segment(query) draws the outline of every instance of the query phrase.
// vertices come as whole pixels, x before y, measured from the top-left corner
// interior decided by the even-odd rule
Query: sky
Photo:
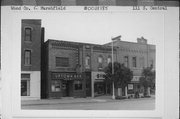
[[[137,42],[137,38],[143,37],[148,40],[149,45],[150,44],[156,44],[157,39],[163,39],[163,35],[164,35],[163,31],[164,27],[163,17],[161,14],[149,12],[137,13],[128,12],[112,13],[82,13],[76,12],[78,13],[66,13],[58,14],[60,13],[51,14],[47,14],[43,17],[42,18],[42,26],[45,27],[45,40],[49,39],[60,40],[69,41],[80,42],[98,44],[104,44],[110,42],[111,42],[111,38],[121,35],[121,41]]]

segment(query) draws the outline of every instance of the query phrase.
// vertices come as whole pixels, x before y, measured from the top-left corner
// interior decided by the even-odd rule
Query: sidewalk
[[[100,96],[98,97],[93,97],[95,98],[90,97],[82,98],[64,97],[60,99],[49,99],[33,100],[27,100],[29,101],[25,100],[21,101],[22,106],[35,105],[51,105],[62,104],[66,104],[81,103],[99,103],[104,102],[119,101],[123,101],[121,100],[112,100],[112,97],[110,96]],[[138,100],[136,99],[122,99],[125,100]],[[137,98],[140,99],[145,99],[143,98]],[[155,97],[150,97],[153,98]]]
[[[106,99],[98,99],[89,97],[85,98],[78,98],[68,97],[64,97],[66,98],[56,99],[48,99],[34,100],[30,100],[26,101],[28,100],[21,101],[21,102],[23,106],[28,105],[43,105],[58,104],[67,104],[68,102],[68,104],[72,103],[70,104],[75,103],[87,103],[102,102],[106,102]]]

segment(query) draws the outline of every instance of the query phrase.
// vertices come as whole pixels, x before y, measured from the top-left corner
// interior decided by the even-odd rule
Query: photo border
[[[88,117],[80,116],[82,117],[76,117],[74,114],[80,111],[76,111],[66,110],[68,113],[65,115],[59,115],[60,112],[64,114],[65,112],[60,110],[38,110],[34,111],[26,110],[21,110],[20,99],[20,92],[20,81],[21,64],[20,63],[21,59],[21,55],[16,56],[21,53],[21,19],[32,18],[31,13],[25,12],[31,15],[21,16],[22,11],[16,12],[12,12],[7,5],[7,7],[2,7],[2,26],[1,30],[2,35],[1,39],[2,39],[2,77],[3,86],[2,90],[3,94],[2,113],[2,117],[6,117],[19,118],[55,118],[93,118],[119,118],[119,114],[117,112],[119,111],[123,113],[120,117],[123,118],[125,117],[132,118],[136,117],[141,118],[161,118],[167,116],[165,112],[170,110],[167,110],[166,99],[167,93],[165,93],[168,84],[169,84],[168,80],[164,80],[161,82],[157,81],[157,87],[160,86],[159,90],[162,93],[158,96],[156,92],[156,103],[158,98],[159,103],[155,105],[157,106],[155,111],[134,111],[116,110],[114,111],[110,110],[106,111],[96,110],[94,112],[90,110],[83,110],[79,113],[84,113],[88,111]],[[170,77],[166,69],[167,67],[167,61],[171,60],[166,58],[165,52],[168,52],[166,48],[173,44],[176,45],[172,51],[177,53],[177,47],[178,49],[177,42],[171,43],[168,38],[173,36],[178,39],[176,30],[174,34],[170,34],[170,36],[167,36],[167,32],[166,28],[169,28],[167,17],[171,14],[164,12],[158,11],[158,14],[164,14],[164,40],[160,42],[156,46],[156,64],[157,78],[167,79],[166,76]],[[112,7],[112,11],[107,12],[129,12],[128,9],[124,8],[120,10],[116,7]],[[40,19],[39,15],[34,16],[35,13],[33,13],[33,19]],[[174,83],[170,82],[176,86],[174,87],[170,87],[172,90],[177,91],[173,89],[180,83]],[[175,68],[173,74],[178,73],[176,72],[180,70],[177,68]],[[175,58],[178,58],[172,52],[170,55]],[[77,7],[75,9],[77,13],[81,7]],[[104,117],[100,116],[106,112],[106,115]],[[173,79],[177,78],[177,75],[174,75]],[[7,114],[9,108],[11,110],[9,114]],[[176,13],[177,15],[176,9],[172,8]],[[176,111],[173,113],[177,116]],[[71,116],[67,117],[68,114],[71,114]],[[8,75],[10,71],[12,75]],[[161,86],[162,82],[165,85]],[[176,60],[174,64],[178,63]],[[72,12],[71,10],[66,12]],[[139,11],[143,13],[145,11]],[[42,13],[46,15],[46,12]],[[6,92],[8,96],[7,95],[5,99]],[[7,107],[4,107],[6,103]],[[47,13],[52,12],[51,10]],[[51,113],[50,115],[46,112]],[[11,67],[10,69],[7,67]],[[174,106],[172,109],[174,110]],[[136,11],[129,11],[132,12]],[[157,62],[160,61],[160,63]],[[10,101],[10,103],[7,102]],[[146,11],[149,12],[151,11]]]

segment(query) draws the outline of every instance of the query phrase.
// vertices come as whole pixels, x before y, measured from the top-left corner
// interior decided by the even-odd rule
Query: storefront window
[[[21,80],[21,96],[30,96],[30,80]]]
[[[95,95],[104,94],[105,92],[104,88],[105,90],[105,86],[104,82],[95,82],[94,85],[94,89]]]
[[[53,92],[57,92],[61,91],[61,82],[58,80],[52,80],[51,91]]]
[[[74,81],[74,89],[77,90],[82,90],[82,81]]]

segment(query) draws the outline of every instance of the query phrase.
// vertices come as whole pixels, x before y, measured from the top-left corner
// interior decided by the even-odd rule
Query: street
[[[82,99],[75,99],[74,103],[71,99],[71,102],[63,102],[55,100],[54,102],[37,104],[29,104],[23,103],[22,105],[22,109],[27,109],[46,110],[50,110],[54,109],[59,110],[151,110],[155,109],[155,98],[147,98],[129,99],[120,100],[102,99],[95,98],[91,99],[83,99],[84,100],[82,101],[76,101],[78,100],[82,100]]]

